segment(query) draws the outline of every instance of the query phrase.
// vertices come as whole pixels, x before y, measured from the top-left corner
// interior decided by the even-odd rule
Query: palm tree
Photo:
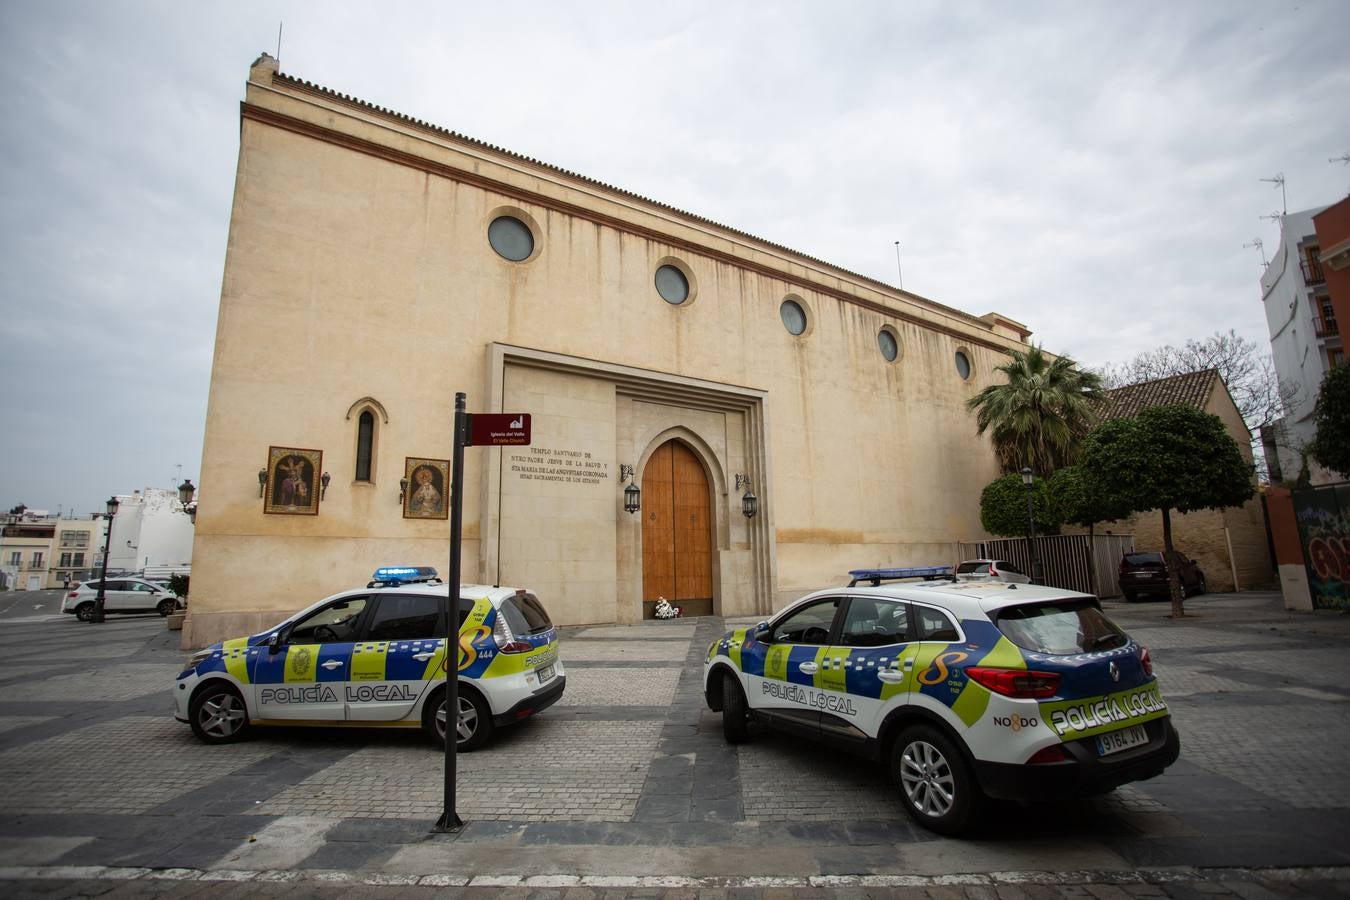
[[[1105,399],[1104,383],[1098,373],[1080,370],[1069,356],[1052,358],[1038,346],[1032,345],[1024,352],[1014,350],[1010,361],[996,368],[1007,376],[1007,384],[988,386],[967,402],[968,409],[977,412],[978,434],[990,430],[995,451],[1004,472],[1015,472],[1026,466],[1044,476],[1075,462],[1079,443],[1097,420]]]

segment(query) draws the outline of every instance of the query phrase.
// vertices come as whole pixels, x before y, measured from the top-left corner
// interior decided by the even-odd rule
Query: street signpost
[[[461,574],[463,451],[466,446],[512,446],[529,445],[531,437],[531,415],[527,413],[467,414],[466,409],[466,393],[457,391],[455,398],[450,503],[450,551],[444,664],[446,671],[445,702],[446,706],[444,795],[443,812],[434,829],[439,832],[455,832],[465,824],[456,813],[456,776],[459,703],[457,682],[460,656],[458,615]]]

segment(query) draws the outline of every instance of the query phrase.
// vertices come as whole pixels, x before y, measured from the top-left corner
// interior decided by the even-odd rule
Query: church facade
[[[766,615],[807,590],[845,582],[852,567],[951,564],[960,540],[980,536],[979,491],[1000,473],[987,439],[978,437],[965,401],[1002,377],[993,371],[1031,332],[1001,314],[971,315],[684,212],[279,73],[265,54],[251,68],[241,112],[241,141],[207,413],[186,647],[257,631],[329,593],[363,584],[380,565],[449,565],[448,501],[454,393],[466,392],[470,412],[529,412],[531,445],[465,450],[463,581],[529,587],[559,624],[630,622],[649,617],[661,596],[692,614]],[[637,511],[624,509],[628,487],[639,488]]]

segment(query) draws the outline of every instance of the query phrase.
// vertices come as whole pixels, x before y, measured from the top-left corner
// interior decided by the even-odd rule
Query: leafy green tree
[[[190,583],[190,576],[182,574],[174,574],[169,577],[168,585],[170,590],[185,600],[188,598]]]
[[[988,386],[967,402],[968,409],[976,413],[978,434],[989,431],[1001,466],[1005,472],[1016,472],[1027,466],[1039,475],[1047,475],[1056,469],[1074,463],[1081,440],[1097,419],[1105,399],[1101,377],[1093,372],[1080,370],[1071,358],[1062,356],[1053,359],[1038,346],[1033,345],[1026,351],[1013,351],[1011,361],[996,368],[1007,377],[1007,383]]]
[[[1218,509],[1242,504],[1254,496],[1253,467],[1244,460],[1237,445],[1216,416],[1186,405],[1147,407],[1135,417],[1110,420],[1092,431],[1084,442],[1079,464],[1095,495],[1106,498],[1112,509],[1133,512],[1161,510],[1164,546],[1169,564],[1173,616],[1184,616],[1177,561],[1172,536],[1170,514],[1173,509],[1183,513],[1201,509]]]
[[[1350,366],[1342,365],[1330,370],[1324,378],[1320,387],[1315,412],[1316,434],[1310,448],[1311,456],[1324,466],[1350,478]]]
[[[1080,464],[1056,470],[1049,480],[1049,497],[1054,517],[1062,523],[1080,525],[1089,529],[1089,574],[1093,591],[1097,592],[1095,561],[1091,557],[1093,545],[1092,538],[1097,522],[1118,520],[1131,514],[1131,510],[1122,505],[1117,498],[1102,492],[1094,481],[1088,477]]]
[[[981,524],[991,534],[1007,537],[1025,536],[1028,532],[1027,490],[1018,474],[1008,474],[986,485],[981,496]],[[1037,534],[1056,534],[1059,530],[1059,520],[1055,518],[1044,478],[1035,478],[1031,489],[1032,503]]]

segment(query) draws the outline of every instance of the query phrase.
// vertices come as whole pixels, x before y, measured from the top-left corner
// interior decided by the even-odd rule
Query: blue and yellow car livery
[[[1178,757],[1179,743],[1145,649],[1107,619],[1094,597],[1033,585],[929,582],[823,590],[801,599],[768,622],[730,631],[709,646],[705,662],[705,696],[708,707],[721,712],[728,740],[746,739],[752,721],[843,745],[890,763],[916,817],[931,828],[951,833],[965,828],[984,797],[1035,799],[1096,792],[1158,774]]]
[[[434,570],[381,570],[367,588],[333,595],[260,634],[220,642],[195,654],[175,681],[175,717],[190,724],[201,739],[214,743],[237,739],[250,725],[354,725],[425,728],[436,740],[444,740],[445,641],[442,635],[449,588],[434,579]],[[523,590],[463,584],[459,601],[458,660],[459,694],[458,747],[470,750],[486,741],[496,726],[509,724],[547,708],[561,696],[567,679],[558,652],[557,632],[537,598]],[[417,577],[394,578],[389,572],[415,572]]]

